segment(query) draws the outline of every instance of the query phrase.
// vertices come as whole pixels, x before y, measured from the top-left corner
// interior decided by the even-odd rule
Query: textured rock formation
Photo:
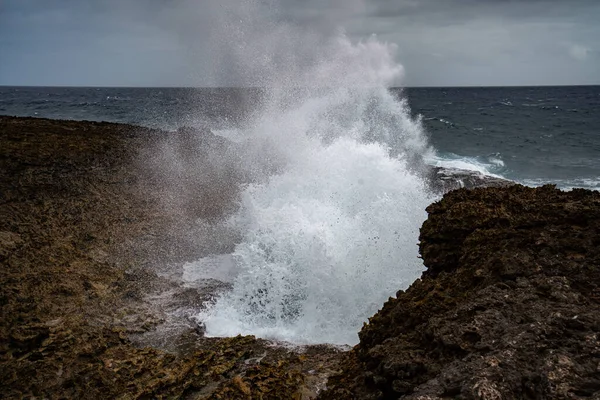
[[[469,189],[479,187],[505,187],[513,185],[514,182],[492,176],[485,175],[479,172],[457,169],[437,167],[432,167],[427,170],[426,178],[430,186],[433,191],[442,194],[456,189],[465,188]]]
[[[217,339],[203,338],[193,327],[181,328],[163,339],[168,348],[149,348],[144,340],[133,341],[131,337],[153,332],[163,321],[163,314],[146,299],[148,294],[174,293],[171,301],[199,307],[208,294],[176,286],[155,274],[158,266],[198,259],[208,251],[227,251],[228,240],[195,231],[195,220],[217,220],[235,208],[237,183],[241,179],[227,163],[236,162],[225,141],[208,133],[183,131],[170,133],[117,124],[0,117],[0,398],[73,398],[100,399],[175,398],[268,399],[309,397],[324,381],[340,351],[324,347],[309,348],[301,355],[251,337]]]
[[[163,316],[147,302],[146,294],[174,291],[173,301],[199,307],[207,294],[177,287],[155,274],[159,265],[196,260],[210,251],[228,252],[232,240],[220,232],[196,231],[195,220],[216,221],[235,209],[238,183],[254,178],[240,171],[244,156],[228,142],[209,133],[186,130],[170,133],[117,124],[0,117],[0,398],[199,398],[244,399],[311,398],[337,364],[340,352],[325,346],[313,346],[298,354],[251,337],[208,339],[191,328],[167,338],[171,348],[149,348],[132,337],[154,331]],[[515,185],[510,187],[452,191],[428,209],[430,215],[421,232],[421,252],[428,270],[407,290],[385,304],[360,333],[361,343],[344,357],[341,373],[331,380],[323,398],[486,398],[599,398],[600,384],[600,288],[600,194],[580,190],[564,193],[550,187],[530,189]],[[432,186],[442,193],[459,186],[457,174],[433,169]],[[492,184],[488,178],[460,172],[458,178],[467,187]]]
[[[428,399],[451,398],[474,399],[547,399],[600,398],[600,193],[581,190],[562,192],[550,186],[533,189],[516,185],[510,187],[452,191],[428,209],[429,217],[421,229],[420,248],[427,271],[408,290],[397,292],[397,299],[390,299],[360,332],[360,344],[347,355],[342,373],[329,380],[329,390],[322,395],[323,399],[359,398],[370,399]]]

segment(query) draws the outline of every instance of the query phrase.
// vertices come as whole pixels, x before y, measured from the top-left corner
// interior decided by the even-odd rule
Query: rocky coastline
[[[329,391],[321,398],[404,399],[567,399],[600,398],[600,193],[578,189],[566,193],[549,186],[533,189],[514,184],[509,187],[451,191],[427,209],[429,216],[421,229],[420,250],[427,270],[408,290],[397,292],[397,297],[388,301],[360,332],[360,342],[341,363],[343,371],[329,380]]]
[[[427,174],[434,192],[450,192],[428,208],[429,217],[421,229],[420,248],[427,272],[409,288],[388,301],[360,332],[360,344],[346,352],[325,345],[289,349],[252,337],[206,338],[199,327],[186,323],[186,314],[173,321],[169,310],[199,306],[208,299],[205,290],[180,286],[166,272],[170,266],[199,258],[215,250],[227,252],[235,242],[235,233],[191,222],[218,220],[235,210],[239,184],[253,179],[240,165],[244,158],[235,145],[206,131],[181,130],[173,133],[120,124],[0,117],[0,388],[2,398],[101,398],[278,399],[411,398],[415,399],[596,398],[600,395],[600,308],[600,193],[581,190],[562,192],[552,187],[532,189],[472,173],[434,169]],[[165,336],[161,329],[178,326]],[[166,163],[175,154],[179,163]],[[213,292],[224,289],[215,281]],[[188,171],[202,169],[201,177]]]

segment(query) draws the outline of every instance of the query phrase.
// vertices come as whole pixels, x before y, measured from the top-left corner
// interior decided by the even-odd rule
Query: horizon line
[[[118,85],[114,86],[102,85],[98,86],[90,85],[8,85],[0,84],[1,88],[71,88],[94,89],[262,89],[267,89],[270,87],[248,86],[125,86]],[[529,88],[552,87],[593,87],[600,86],[600,82],[593,84],[552,84],[530,85],[442,85],[438,86],[430,85],[398,86],[391,86],[387,89],[431,89],[454,88],[458,89],[477,88]],[[293,87],[296,88],[304,88],[302,87]]]

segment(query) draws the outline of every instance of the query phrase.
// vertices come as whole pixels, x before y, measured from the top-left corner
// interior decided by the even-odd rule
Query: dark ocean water
[[[563,188],[582,187],[600,190],[600,86],[576,87],[437,88],[394,89],[398,95],[406,97],[414,114],[422,116],[424,125],[437,154],[427,162],[438,165],[467,168],[501,176],[530,185],[554,183]],[[70,88],[0,87],[0,114],[65,119],[121,122],[170,129],[186,126],[208,125],[216,129],[233,127],[253,110],[253,106],[260,98],[260,91],[253,89],[133,88]]]

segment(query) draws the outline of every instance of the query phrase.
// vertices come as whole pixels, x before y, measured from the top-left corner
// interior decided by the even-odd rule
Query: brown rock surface
[[[427,270],[408,290],[397,292],[397,299],[390,299],[360,332],[360,343],[346,356],[342,372],[329,380],[329,390],[322,395],[323,399],[359,398],[368,399],[567,399],[600,398],[600,193],[581,190],[562,192],[550,186],[534,189],[516,185],[511,187],[452,191],[428,208],[429,217],[421,229],[420,248]]]
[[[188,398],[308,398],[324,380],[339,352],[325,347],[307,348],[303,354],[271,346],[268,342],[248,337],[209,340],[190,328],[165,339],[171,352],[147,347],[143,340],[131,341],[132,336],[153,331],[164,319],[146,295],[174,291],[173,303],[190,297],[198,308],[207,296],[176,286],[155,273],[166,265],[195,260],[210,252],[226,251],[234,242],[226,233],[203,230],[199,236],[196,221],[215,221],[235,209],[238,183],[244,179],[238,172],[235,153],[226,142],[209,133],[185,130],[170,133],[119,124],[0,117],[0,398],[159,398],[184,396]]]

